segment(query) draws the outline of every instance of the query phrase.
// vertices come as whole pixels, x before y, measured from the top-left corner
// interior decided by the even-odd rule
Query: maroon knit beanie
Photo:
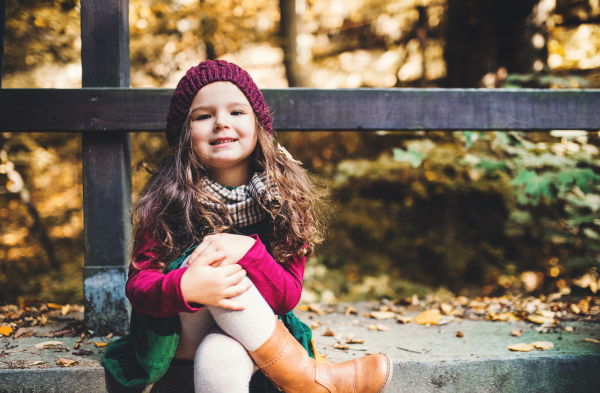
[[[223,60],[209,60],[201,62],[198,66],[190,68],[180,81],[171,99],[169,111],[167,118],[166,139],[171,146],[175,147],[182,131],[182,127],[188,115],[191,104],[197,93],[201,88],[211,83],[219,81],[228,81],[234,84],[244,93],[253,109],[260,124],[264,127],[266,131],[272,134],[272,126],[269,111],[262,94],[248,73],[238,66]]]

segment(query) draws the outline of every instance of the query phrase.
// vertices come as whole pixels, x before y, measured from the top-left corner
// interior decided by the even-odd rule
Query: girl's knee
[[[222,333],[210,333],[202,342],[197,350],[194,365],[194,377],[197,391],[226,392],[232,392],[243,391],[248,388],[249,382],[254,371],[254,363],[242,345],[234,339]]]

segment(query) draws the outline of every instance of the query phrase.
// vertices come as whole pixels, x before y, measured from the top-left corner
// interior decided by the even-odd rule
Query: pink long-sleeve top
[[[126,290],[126,294],[134,309],[139,313],[164,318],[172,317],[181,312],[194,313],[203,307],[194,307],[186,302],[182,294],[180,285],[182,276],[188,268],[176,269],[165,274],[160,271],[156,266],[157,255],[156,251],[157,243],[149,234],[145,234],[134,251],[134,256],[138,269],[130,266]],[[292,310],[299,302],[301,293],[306,257],[293,258],[287,263],[283,265],[276,262],[268,252],[266,248],[257,235],[251,235],[256,240],[252,247],[238,262],[246,271],[247,275],[270,306],[276,315],[282,315]]]

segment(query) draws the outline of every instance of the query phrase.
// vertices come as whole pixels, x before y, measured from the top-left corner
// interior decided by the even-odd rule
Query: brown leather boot
[[[387,355],[371,355],[338,364],[316,363],[308,354],[304,347],[291,335],[283,324],[278,321],[275,330],[270,338],[258,349],[249,353],[252,358],[265,375],[282,390],[287,393],[384,393],[392,378],[393,371],[390,359]]]

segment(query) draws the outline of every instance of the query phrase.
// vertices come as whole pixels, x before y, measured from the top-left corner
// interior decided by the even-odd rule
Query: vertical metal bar
[[[85,322],[87,328],[99,334],[111,332],[121,333],[128,330],[128,304],[125,294],[126,266],[129,256],[128,245],[131,234],[129,213],[131,205],[131,179],[130,134],[125,132],[83,133],[82,145],[84,205],[85,264],[84,271]],[[82,72],[83,87],[130,87],[129,33],[128,20],[128,0],[81,0]],[[97,119],[89,118],[86,125],[92,127]]]

